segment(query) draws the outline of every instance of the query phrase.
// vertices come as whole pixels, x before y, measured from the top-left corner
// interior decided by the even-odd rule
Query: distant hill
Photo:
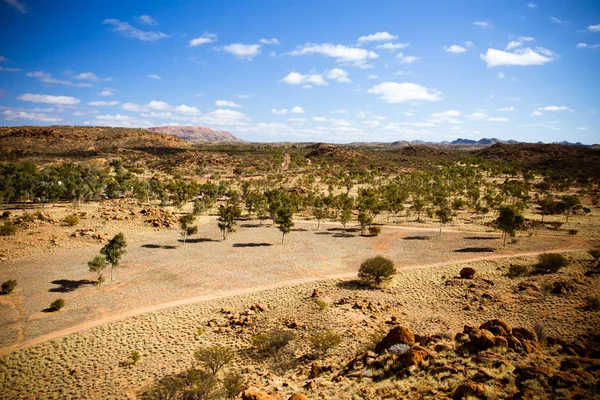
[[[244,140],[235,137],[230,132],[220,131],[213,131],[211,128],[203,126],[164,126],[160,127],[155,127],[147,129],[151,131],[174,136],[189,142],[203,143],[226,142],[244,142]]]

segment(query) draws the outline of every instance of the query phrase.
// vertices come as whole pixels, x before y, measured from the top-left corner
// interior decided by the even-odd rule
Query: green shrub
[[[234,352],[230,348],[223,346],[213,346],[213,347],[201,349],[197,350],[194,354],[197,361],[207,369],[211,371],[213,375],[216,375],[219,370],[233,360],[234,356]]]
[[[538,262],[535,266],[538,273],[545,273],[543,274],[554,273],[560,269],[568,265],[568,260],[562,254],[554,253],[543,253],[538,256]]]
[[[244,379],[242,375],[237,372],[228,372],[223,378],[223,387],[225,394],[228,399],[235,399],[243,389],[245,385]]]
[[[600,259],[600,249],[592,249],[588,251],[588,255],[589,254],[596,260]]]
[[[384,281],[390,279],[392,275],[396,273],[396,270],[392,261],[380,256],[379,256],[365,260],[361,265],[357,276],[362,280],[369,283],[375,283],[378,285]]]
[[[78,216],[73,214],[72,214],[65,217],[64,220],[65,223],[70,226],[74,226],[80,223],[80,220]]]
[[[15,235],[16,231],[16,227],[13,225],[11,221],[7,221],[1,226],[0,227],[0,236],[10,236]]]
[[[7,280],[7,281],[3,283],[0,290],[0,294],[7,295],[5,294],[9,294],[13,292],[17,284],[17,281],[15,280]]]
[[[576,235],[578,232],[578,230],[574,229],[569,229],[568,232],[569,235]]]
[[[377,226],[370,226],[368,229],[370,235],[373,236],[378,236],[381,232],[381,228]]]
[[[596,311],[600,310],[600,298],[597,296],[588,296],[585,298],[586,302],[586,308],[590,310]]]
[[[290,342],[296,338],[295,332],[289,331],[275,330],[268,333],[261,333],[252,337],[252,345],[258,349],[262,353],[267,354],[271,354],[278,358],[281,350],[290,344]]]
[[[129,356],[129,360],[130,360],[132,365],[136,365],[139,361],[141,358],[141,356],[139,352],[135,350],[133,350]]]
[[[5,211],[1,214],[0,219],[7,219],[11,216],[11,212],[9,211]]]
[[[49,311],[54,312],[61,310],[65,305],[65,300],[61,298],[55,300],[50,304],[49,309]]]
[[[328,330],[323,332],[317,333],[310,338],[310,342],[311,346],[314,351],[323,355],[327,353],[327,351],[337,346],[341,343],[341,336],[330,330]]]
[[[322,310],[325,310],[327,307],[327,303],[321,300],[315,300],[315,304]]]
[[[513,277],[517,277],[524,276],[528,275],[529,271],[529,270],[526,265],[512,264],[509,266],[508,276]]]

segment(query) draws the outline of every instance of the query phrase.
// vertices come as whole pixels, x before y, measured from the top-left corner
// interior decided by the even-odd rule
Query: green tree
[[[538,206],[538,210],[539,209],[542,216],[541,222],[543,223],[545,214],[546,215],[551,215],[555,213],[557,208],[558,203],[550,198],[546,197],[541,199],[537,202]]]
[[[294,225],[293,218],[293,209],[289,206],[281,208],[277,211],[277,215],[275,221],[277,227],[282,233],[282,243],[283,245],[285,235],[289,233]]]
[[[373,220],[373,219],[372,215],[365,211],[360,211],[358,215],[358,220],[360,224],[361,234],[362,235],[364,235],[367,227],[372,224]]]
[[[359,278],[367,282],[375,282],[378,286],[384,281],[390,278],[394,274],[397,272],[392,261],[381,256],[377,256],[366,260],[361,265],[358,274]]]
[[[582,207],[581,202],[579,197],[575,195],[564,195],[560,204],[560,208],[565,211],[566,217],[566,221],[568,224],[569,215],[576,210],[580,209]]]
[[[348,222],[352,219],[353,212],[351,208],[346,207],[341,210],[339,219],[343,226],[344,231],[346,231],[346,226]]]
[[[192,225],[195,221],[195,217],[193,213],[184,215],[179,218],[179,222],[182,236],[183,236],[183,244],[185,245],[186,240],[188,236],[198,233],[198,229],[197,225]]]
[[[317,219],[318,223],[316,230],[319,230],[320,225],[321,221],[329,216],[329,212],[322,206],[318,206],[313,209],[313,216]]]
[[[498,227],[503,233],[503,245],[505,248],[507,235],[515,236],[516,230],[521,229],[524,225],[525,220],[523,216],[518,211],[514,206],[504,206],[499,209],[499,216],[497,220]]]
[[[241,214],[241,209],[234,205],[229,204],[225,206],[221,205],[218,212],[219,216],[217,220],[218,222],[218,226],[221,231],[223,236],[223,240],[226,240],[228,234],[235,231],[236,221],[235,223],[235,218],[238,218]]]
[[[108,244],[103,247],[100,251],[101,254],[105,256],[106,260],[111,264],[111,281],[114,281],[114,268],[119,266],[121,258],[126,252],[125,247],[126,249],[127,244],[123,233],[119,233],[110,240]]]
[[[438,218],[440,222],[440,227],[439,236],[441,237],[442,233],[442,229],[443,225],[451,221],[452,219],[452,212],[448,206],[444,204],[440,204],[439,208],[435,211],[435,213]]]
[[[195,357],[199,363],[212,372],[213,375],[216,375],[218,371],[233,360],[234,356],[234,352],[230,348],[223,346],[212,346],[214,347],[205,348],[197,350],[194,354]]]
[[[92,260],[88,262],[88,267],[90,272],[94,272],[98,273],[98,284],[100,285],[103,283],[104,279],[102,273],[103,270],[108,266],[108,262],[105,256],[101,255],[96,255]]]

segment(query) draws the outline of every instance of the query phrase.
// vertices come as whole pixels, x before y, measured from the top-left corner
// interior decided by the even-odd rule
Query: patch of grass
[[[134,350],[133,350],[129,356],[130,357],[128,357],[131,363],[131,365],[135,365],[140,361],[141,357],[140,353],[138,351]]]
[[[65,300],[61,298],[58,298],[51,303],[48,309],[51,312],[55,312],[61,310],[65,305]]]
[[[3,225],[1,226],[0,227],[0,236],[10,236],[15,235],[16,231],[16,227],[13,225],[11,221],[5,221]]]
[[[328,307],[327,303],[321,300],[315,300],[315,304],[322,310],[328,309],[326,308]]]
[[[569,264],[569,260],[561,254],[555,253],[543,253],[538,256],[538,262],[535,266],[536,272],[543,274],[555,273],[562,268]]]
[[[67,225],[72,226],[78,225],[80,222],[79,216],[72,214],[67,216],[64,219],[64,221]]]
[[[529,270],[527,266],[518,264],[511,264],[509,268],[508,275],[509,277],[513,278],[522,276],[526,276],[529,274]]]
[[[339,345],[342,340],[340,335],[330,330],[326,330],[326,331],[314,334],[310,339],[311,348],[316,352],[322,355],[326,355],[327,351]]]

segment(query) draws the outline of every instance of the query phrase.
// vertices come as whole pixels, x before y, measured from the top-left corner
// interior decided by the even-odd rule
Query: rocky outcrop
[[[230,132],[218,131],[213,131],[211,128],[203,126],[163,126],[161,127],[157,127],[149,128],[150,131],[171,135],[189,142],[207,142],[211,143],[216,142],[244,142],[243,140],[233,136]]]
[[[375,347],[375,352],[380,353],[384,350],[386,350],[393,346],[397,344],[405,344],[409,346],[414,345],[415,341],[415,337],[413,333],[408,328],[401,326],[397,326],[392,329]]]

